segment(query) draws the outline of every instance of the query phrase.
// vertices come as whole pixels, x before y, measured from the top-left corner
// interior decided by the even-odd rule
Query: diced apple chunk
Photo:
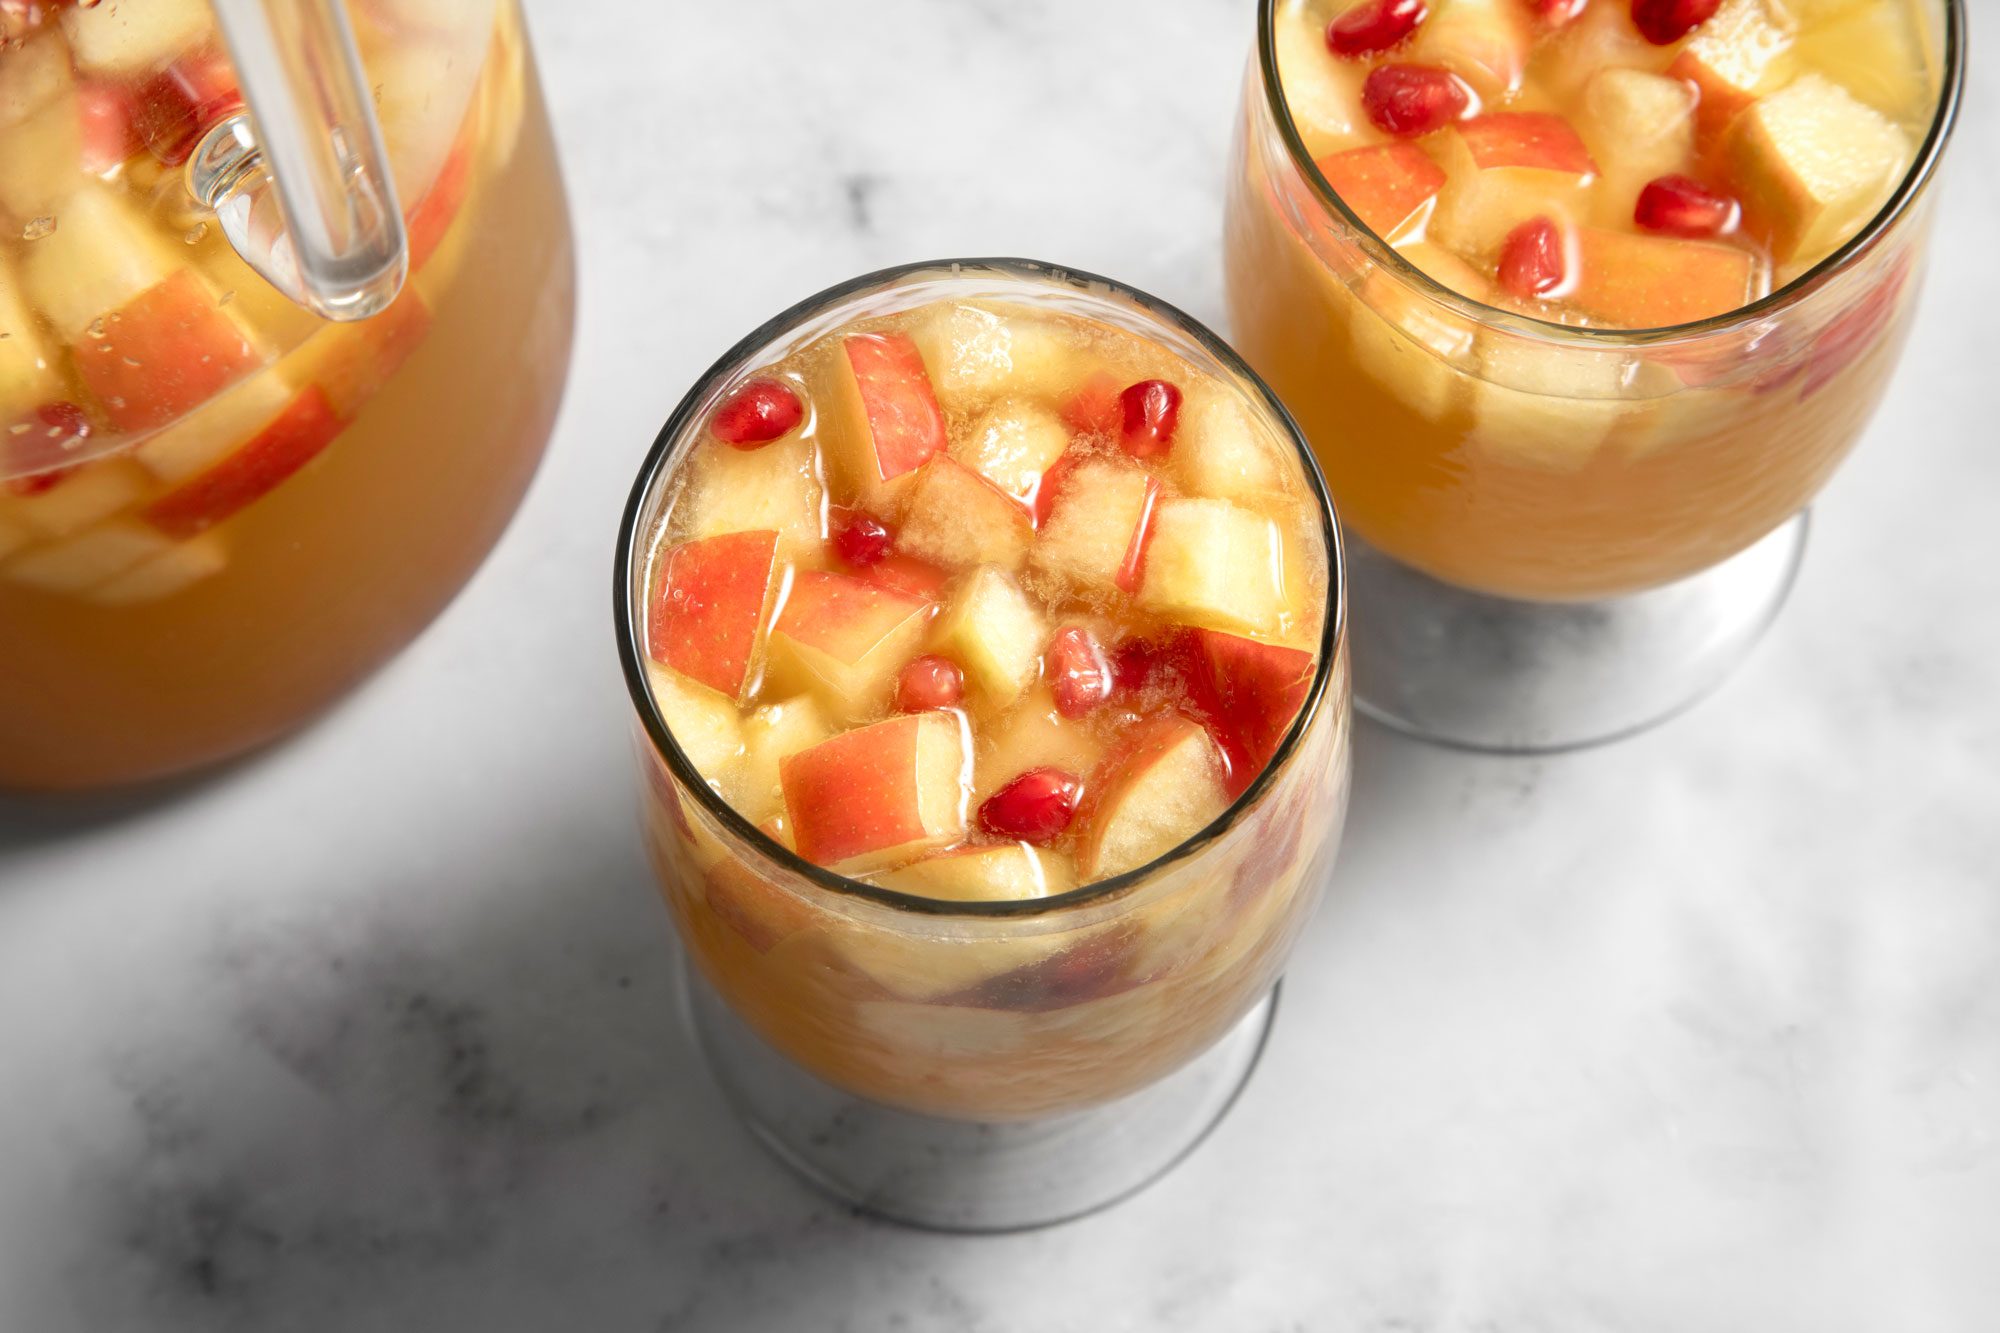
[[[831,408],[821,423],[822,444],[830,464],[865,508],[885,510],[918,468],[948,446],[945,422],[922,353],[908,334],[896,332],[855,334],[842,338],[831,359]]]
[[[1573,217],[1583,206],[1597,167],[1584,143],[1562,117],[1539,112],[1495,112],[1451,126],[1441,134],[1441,153],[1448,182],[1439,196],[1429,234],[1464,255],[1496,253],[1509,232],[1526,219],[1538,216]]]
[[[13,513],[27,525],[46,537],[64,537],[104,520],[133,504],[147,491],[143,474],[122,459],[102,459],[93,461],[64,476],[46,490],[14,500]]]
[[[1226,391],[1200,390],[1190,394],[1183,405],[1171,461],[1179,485],[1189,494],[1227,500],[1282,493],[1285,488],[1285,470],[1273,442],[1255,426],[1240,396]]]
[[[1781,90],[1758,100],[1738,118],[1732,129],[1727,154],[1743,204],[1746,228],[1769,244],[1775,260],[1782,263],[1812,258],[1828,251],[1860,227],[1887,198],[1907,168],[1912,154],[1905,132],[1834,82],[1808,73]]]
[[[1051,767],[1074,773],[1089,773],[1101,757],[1101,746],[1088,729],[1063,721],[1049,687],[1038,684],[1002,715],[979,729],[974,770],[974,804],[980,803],[1012,779],[1033,768]]]
[[[723,791],[732,806],[753,822],[761,822],[785,811],[778,767],[784,758],[817,745],[834,733],[820,705],[810,696],[799,696],[758,707],[741,720],[743,758]]]
[[[1049,324],[1031,317],[1001,313],[969,303],[941,304],[913,330],[912,336],[930,370],[939,400],[950,410],[968,414],[1000,394],[1055,398],[1071,382],[1074,357],[1066,341]]]
[[[1521,336],[1496,332],[1480,339],[1482,374],[1474,382],[1475,445],[1501,461],[1549,472],[1573,472],[1587,465],[1619,422],[1633,413],[1635,405],[1628,399],[1629,362],[1612,353],[1539,344]]]
[[[6,144],[5,170],[0,170],[0,209],[23,221],[40,216],[57,216],[62,201],[83,179],[79,166],[82,149],[77,97],[67,55],[61,40],[50,33],[11,48],[0,40],[0,141]]]
[[[739,531],[770,530],[779,533],[781,550],[788,558],[800,559],[820,544],[821,485],[816,474],[812,441],[795,435],[754,450],[739,450],[713,441],[697,445],[689,464],[685,488],[675,503],[673,517],[677,535],[693,540]]]
[[[1698,93],[1686,81],[1634,69],[1616,68],[1599,71],[1586,86],[1579,129],[1603,170],[1603,206],[1597,212],[1598,221],[1618,225],[1630,221],[1638,195],[1645,185],[1660,176],[1688,170],[1695,152],[1695,112]]]
[[[1698,123],[1703,136],[1719,135],[1755,98],[1782,85],[1790,75],[1793,35],[1790,25],[1764,0],[1724,0],[1720,8],[1692,34],[1667,71],[1670,77],[1689,81],[1699,92]],[[1903,0],[1880,0],[1884,4],[1897,4]]]
[[[1284,6],[1274,16],[1274,46],[1284,98],[1309,154],[1316,158],[1375,136],[1361,113],[1361,89],[1369,68],[1365,62],[1337,59],[1326,47],[1323,22],[1299,6]]]
[[[1143,608],[1177,623],[1255,634],[1280,634],[1290,619],[1283,538],[1277,524],[1262,514],[1227,501],[1201,498],[1166,499],[1157,504],[1146,552],[1139,601]]]
[[[4,258],[0,258],[0,433],[7,432],[17,422],[29,419],[40,406],[60,397],[60,380],[55,365]],[[0,434],[0,445],[7,443],[7,436]]]
[[[976,421],[951,450],[952,455],[1023,506],[1033,507],[1042,477],[1070,446],[1069,430],[1055,412],[1020,398],[1007,398],[992,407]]]
[[[132,455],[160,481],[175,485],[203,472],[245,444],[285,411],[294,396],[294,389],[281,375],[273,374],[254,375],[213,398],[175,424],[142,440]]]
[[[23,259],[23,280],[31,300],[61,336],[73,339],[90,327],[182,270],[167,241],[133,212],[130,204],[101,186],[92,185],[77,192],[66,204],[57,229],[26,249]]]
[[[1763,264],[1750,251],[1735,245],[1586,227],[1576,230],[1577,275],[1569,300],[1605,326],[1630,329],[1664,327],[1691,322],[1730,312],[1763,294],[1767,280]]]
[[[1645,69],[1658,67],[1660,49],[1647,41],[1632,20],[1630,3],[1605,3],[1595,0],[1571,23],[1546,40],[1536,62],[1536,83],[1559,104],[1568,104],[1581,95],[1589,80],[1603,71],[1613,69]]]
[[[862,873],[907,861],[927,849],[948,845],[964,835],[969,766],[963,722],[951,714],[933,712],[894,718],[839,734],[779,762],[782,791],[800,856],[841,873]]]
[[[915,557],[951,570],[989,564],[1017,570],[1025,559],[1034,535],[1030,512],[976,472],[946,454],[931,458],[917,473],[909,489],[905,518],[898,537],[898,547]]]
[[[90,599],[104,604],[127,605],[163,600],[218,574],[228,565],[228,548],[220,534],[206,533],[179,543],[90,590]]]
[[[1066,470],[1055,492],[1047,520],[1030,556],[1035,571],[1087,591],[1104,592],[1135,587],[1159,483],[1142,468],[1121,462],[1090,459]]]
[[[1512,92],[1520,85],[1534,39],[1530,8],[1519,0],[1437,0],[1410,42],[1407,59],[1420,64],[1440,65],[1462,76],[1484,95],[1496,96]]]
[[[1934,99],[1935,58],[1921,29],[1917,4],[1874,0],[1829,15],[1803,28],[1794,46],[1798,66],[1820,73],[1893,118],[1910,114],[1912,108],[1927,108]]]
[[[675,545],[660,556],[655,593],[648,615],[648,649],[651,656],[729,698],[740,700],[754,684],[760,638],[777,573],[777,533],[766,530],[728,534]]]
[[[1144,722],[1091,778],[1084,806],[1079,812],[1079,868],[1086,882],[1111,877],[1147,864],[1170,851],[1212,823],[1229,805],[1220,755],[1205,729],[1183,715],[1169,714]]]
[[[1475,332],[1463,317],[1437,304],[1428,294],[1413,289],[1400,274],[1377,269],[1365,279],[1348,325],[1356,364],[1412,412],[1430,421],[1443,420],[1452,408],[1464,377],[1455,364],[1471,360]],[[1451,252],[1427,241],[1399,246],[1399,253],[1412,265],[1442,285],[1474,300],[1485,300],[1491,287],[1486,278]]]
[[[937,650],[955,660],[964,670],[968,684],[990,708],[1003,708],[1016,701],[1037,678],[1048,631],[1040,610],[1003,569],[984,565],[960,581],[932,639]]]
[[[1065,893],[1076,887],[1075,869],[1064,855],[1017,842],[990,846],[963,847],[924,858],[876,876],[874,881],[883,887],[917,896],[950,901],[1004,901],[1034,899]]]
[[[647,674],[653,698],[670,733],[702,777],[718,789],[727,783],[743,749],[739,711],[730,699],[666,666],[648,661]]]
[[[1228,786],[1233,797],[1246,789],[1272,760],[1310,690],[1318,659],[1313,651],[1262,642],[1207,629],[1195,631],[1195,649],[1215,711],[1214,723],[1231,759]]]
[[[1399,142],[1347,150],[1321,157],[1316,164],[1332,189],[1374,234],[1393,243],[1408,235],[1419,234],[1430,215],[1436,196],[1446,183],[1445,173],[1415,143]]]
[[[765,687],[780,694],[812,692],[839,722],[856,722],[878,714],[884,705],[900,669],[918,652],[934,606],[929,599],[861,578],[824,571],[798,571],[770,634]]]
[[[166,64],[183,51],[206,38],[211,28],[211,12],[201,0],[108,0],[104,3],[66,8],[62,13],[62,24],[77,64],[88,71],[131,76]]]
[[[15,582],[50,592],[78,594],[170,549],[171,543],[154,530],[125,519],[96,526],[50,545],[41,546],[14,559],[5,567],[4,576]]]

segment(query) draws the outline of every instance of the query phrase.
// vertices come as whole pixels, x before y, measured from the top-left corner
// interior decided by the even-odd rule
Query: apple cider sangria
[[[1301,418],[1349,524],[1374,547],[1443,581],[1511,598],[1571,600],[1620,595],[1694,574],[1745,548],[1798,512],[1827,478],[1881,398],[1911,312],[1926,221],[1922,190],[1948,126],[1955,80],[1957,5],[1926,0],[1265,0],[1229,207],[1227,259],[1232,321],[1243,352]]]
[[[205,0],[124,0],[95,4],[0,4],[0,559],[0,788],[71,789],[150,780],[219,760],[277,736],[326,704],[414,634],[470,574],[518,502],[547,436],[567,365],[572,283],[566,209],[520,19],[512,1],[353,0],[350,15],[406,219],[409,275],[394,304],[366,321],[328,323],[281,295],[248,265],[190,194],[185,165],[205,133],[245,105]]]
[[[1334,850],[1345,804],[1347,715],[1337,547],[1319,480],[1280,407],[1221,345],[1180,316],[1099,281],[1002,261],[898,270],[819,297],[738,349],[670,422],[626,519],[626,661],[643,721],[649,845],[688,953],[723,998],[774,1046],[823,1080],[875,1102],[948,1117],[1003,1121],[1096,1105],[1152,1082],[1204,1050],[1267,994]]]

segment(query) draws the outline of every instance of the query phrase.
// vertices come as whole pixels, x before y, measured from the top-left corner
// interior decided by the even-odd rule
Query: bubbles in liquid
[[[194,226],[185,232],[183,238],[186,244],[192,246],[201,242],[208,233],[209,225],[205,222],[197,222]]]
[[[42,215],[29,220],[23,227],[21,235],[24,241],[33,241],[41,239],[56,231],[57,221],[53,215]]]

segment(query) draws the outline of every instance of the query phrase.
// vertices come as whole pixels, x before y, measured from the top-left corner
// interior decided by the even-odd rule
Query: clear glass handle
[[[212,0],[249,112],[229,116],[208,129],[187,164],[187,183],[196,200],[210,209],[240,256],[281,291],[325,319],[356,320],[375,314],[395,299],[408,269],[407,241],[393,180],[349,23],[340,0]]]

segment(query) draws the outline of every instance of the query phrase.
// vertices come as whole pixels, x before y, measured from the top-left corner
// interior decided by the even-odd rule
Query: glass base
[[[1377,551],[1349,533],[1346,540],[1357,707],[1372,718],[1420,739],[1475,750],[1508,753],[1546,753],[1601,743],[1636,733],[1679,713],[1711,692],[1740,664],[1774,619],[1794,582],[1806,540],[1809,516],[1804,512],[1724,563],[1673,584],[1628,596],[1581,603],[1540,603],[1477,593],[1438,581]]]
[[[921,1115],[857,1098],[804,1071],[749,1029],[691,963],[686,969],[689,1011],[702,1049],[727,1098],[762,1142],[808,1181],[849,1204],[898,1223],[953,1232],[1003,1232],[1049,1225],[1089,1214],[1126,1198],[1162,1177],[1195,1149],[1231,1107],[1261,1056],[1276,1008],[1276,989],[1203,1055],[1153,1086],[1098,1108],[1029,1122],[985,1123]]]

